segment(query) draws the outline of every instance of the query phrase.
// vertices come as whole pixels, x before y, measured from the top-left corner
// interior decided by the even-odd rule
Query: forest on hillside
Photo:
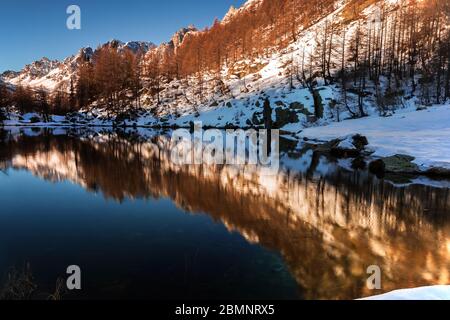
[[[260,5],[250,6],[248,10],[241,10],[224,21],[216,20],[208,29],[188,32],[179,46],[162,45],[145,53],[119,49],[112,43],[98,47],[92,56],[80,55],[76,74],[72,77],[68,86],[57,88],[52,92],[42,89],[18,85],[12,90],[0,81],[0,103],[6,114],[12,107],[21,112],[39,112],[46,118],[51,114],[64,114],[93,106],[103,108],[113,115],[130,109],[143,107],[141,97],[148,94],[158,106],[160,102],[160,92],[172,82],[176,80],[194,88],[199,102],[207,99],[204,88],[207,81],[224,94],[229,90],[225,80],[227,74],[236,74],[241,78],[254,72],[260,59],[270,59],[272,52],[292,52],[292,58],[285,63],[284,71],[294,90],[294,81],[306,88],[314,89],[318,82],[338,85],[342,91],[339,104],[354,117],[366,116],[363,101],[368,96],[367,87],[373,88],[380,113],[399,103],[400,98],[417,96],[424,105],[441,103],[450,98],[450,0],[398,0],[395,5],[379,0],[348,0],[338,19],[327,19],[343,1],[331,0],[262,0]],[[301,35],[320,21],[325,21],[314,35],[317,46],[313,51],[302,45]],[[378,11],[376,16],[364,17],[364,9],[376,4]],[[357,103],[347,102],[348,92],[358,96]]]

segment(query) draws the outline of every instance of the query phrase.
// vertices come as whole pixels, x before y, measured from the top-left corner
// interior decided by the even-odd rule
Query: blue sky
[[[70,1],[62,0],[17,0],[11,1],[1,0],[0,9],[0,72],[7,70],[19,70],[25,65],[46,56],[51,59],[62,59],[77,52],[79,48],[86,46],[95,47],[99,44],[115,39],[126,41],[136,40],[149,41],[158,44],[168,40],[173,33],[182,27],[193,24],[200,29],[212,24],[214,18],[222,18],[231,5],[240,6],[246,0],[120,0],[74,0]],[[72,3],[81,7],[82,30],[67,30],[66,25],[67,15],[66,10]]]

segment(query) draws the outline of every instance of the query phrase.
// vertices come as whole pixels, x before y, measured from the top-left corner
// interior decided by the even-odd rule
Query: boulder
[[[256,112],[254,113],[253,113],[251,121],[253,125],[262,125],[264,124],[264,120],[262,114],[262,112]]]
[[[303,104],[299,102],[292,102],[289,107],[291,108],[289,109],[300,110],[301,110],[305,108]]]
[[[307,121],[310,123],[314,123],[318,121],[316,120],[318,120],[316,116],[312,115],[311,116],[307,116]]]
[[[365,152],[365,148],[368,144],[367,138],[358,134],[353,136],[348,136],[347,138],[334,140],[334,143],[331,144],[331,154],[339,158],[354,158],[359,157]]]
[[[300,113],[308,117],[314,115],[307,109],[305,107],[302,103],[298,102],[292,102],[289,106],[289,107],[291,110],[295,110]]]
[[[319,92],[319,90],[313,90],[312,93],[314,101],[315,116],[318,118],[323,118],[324,112],[324,107],[322,102],[322,98]]]
[[[297,123],[299,122],[299,118],[296,112],[292,110],[286,109],[280,107],[275,109],[276,119],[275,127],[280,128],[290,123]]]
[[[355,147],[359,150],[363,150],[369,143],[367,138],[366,137],[359,134],[357,134],[352,137],[352,142]]]

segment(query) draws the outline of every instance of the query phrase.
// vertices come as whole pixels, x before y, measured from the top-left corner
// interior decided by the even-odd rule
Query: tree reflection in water
[[[168,138],[163,135],[147,138],[110,132],[103,134],[68,134],[56,135],[46,129],[32,136],[3,132],[0,159],[2,168],[25,169],[46,180],[55,181],[69,180],[93,192],[101,192],[105,197],[117,200],[167,197],[188,213],[202,212],[221,222],[231,231],[238,231],[248,242],[257,243],[281,254],[306,299],[343,299],[360,297],[381,293],[368,290],[365,285],[367,266],[379,265],[383,271],[383,292],[401,288],[450,283],[450,204],[449,189],[420,185],[396,186],[378,179],[364,172],[348,172],[338,168],[333,164],[306,153],[295,161],[309,163],[301,170],[284,169],[274,176],[262,176],[255,167],[238,170],[225,166],[176,166],[169,159]]]

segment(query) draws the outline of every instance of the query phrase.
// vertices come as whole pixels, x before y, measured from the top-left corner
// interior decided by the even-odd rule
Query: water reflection
[[[82,186],[91,192],[100,192],[104,197],[121,202],[127,199],[169,198],[180,208],[192,213],[205,213],[225,225],[229,231],[238,232],[248,241],[280,253],[289,269],[305,299],[344,299],[355,298],[381,293],[368,290],[365,284],[367,277],[366,268],[371,265],[379,265],[383,271],[383,292],[401,288],[450,283],[450,202],[449,189],[418,185],[398,187],[378,180],[365,172],[346,172],[311,153],[296,154],[284,160],[291,168],[281,170],[277,176],[260,175],[257,168],[239,170],[226,166],[176,166],[169,160],[168,139],[165,135],[146,136],[113,132],[52,132],[44,130],[39,132],[13,133],[8,131],[1,134],[0,169],[24,169],[45,180],[56,182],[67,180]]]

